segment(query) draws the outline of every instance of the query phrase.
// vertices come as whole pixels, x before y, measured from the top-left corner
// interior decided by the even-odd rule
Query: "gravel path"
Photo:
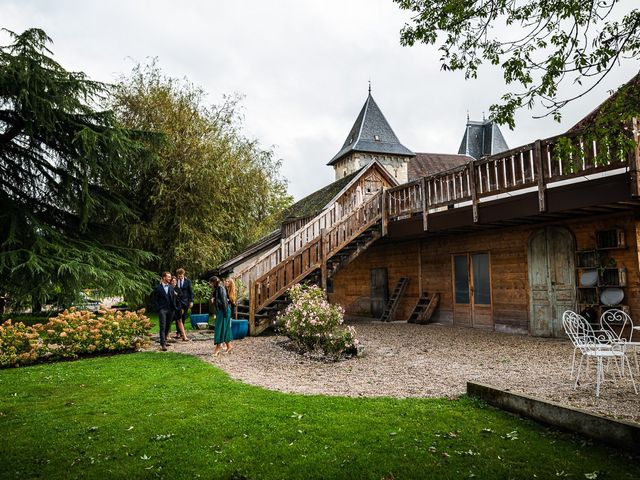
[[[589,383],[574,390],[570,375],[572,347],[568,340],[547,339],[431,324],[423,326],[403,323],[356,322],[357,335],[365,347],[363,356],[335,363],[323,363],[295,353],[288,348],[288,340],[281,336],[248,337],[234,343],[235,349],[231,354],[221,353],[219,357],[213,357],[212,332],[191,332],[192,341],[172,343],[169,350],[194,355],[221,368],[233,378],[250,384],[284,392],[349,396],[436,397],[456,397],[466,392],[466,381],[472,381],[548,399],[604,415],[640,423],[640,396],[635,395],[628,377],[615,384],[607,381],[602,387],[600,399],[595,398],[593,362],[584,380]]]

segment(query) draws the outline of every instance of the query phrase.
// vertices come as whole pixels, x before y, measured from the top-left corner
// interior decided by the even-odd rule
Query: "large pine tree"
[[[83,288],[100,288],[107,293],[142,292],[148,288],[149,274],[140,266],[149,260],[149,254],[127,247],[121,226],[136,218],[135,207],[114,186],[126,184],[128,167],[134,159],[144,163],[146,152],[133,133],[119,126],[112,112],[99,109],[106,91],[105,85],[88,79],[84,73],[67,71],[52,58],[52,53],[46,46],[52,41],[41,29],[30,29],[21,34],[6,31],[13,43],[0,49],[0,271],[2,286],[15,301],[31,301],[36,306],[44,302],[69,303]]]

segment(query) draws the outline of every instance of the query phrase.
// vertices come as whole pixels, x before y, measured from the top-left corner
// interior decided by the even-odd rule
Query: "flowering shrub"
[[[39,359],[76,358],[81,354],[135,350],[140,348],[146,340],[152,324],[144,314],[144,309],[137,312],[123,312],[112,310],[100,310],[97,314],[89,311],[78,311],[72,308],[51,319],[45,324],[37,324],[29,328],[21,323],[14,324],[9,320],[0,326],[0,367],[31,363]]]
[[[316,286],[306,287],[297,283],[289,290],[288,294],[292,302],[278,318],[279,322],[285,333],[302,351],[320,351],[325,355],[335,357],[353,355],[357,354],[359,342],[355,337],[356,333],[354,328],[350,326],[343,326],[344,311],[341,306],[329,304],[322,289]]]

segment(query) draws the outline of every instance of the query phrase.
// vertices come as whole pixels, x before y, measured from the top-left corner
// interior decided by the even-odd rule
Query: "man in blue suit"
[[[161,282],[154,288],[151,297],[151,303],[153,307],[157,312],[159,316],[160,330],[160,342],[162,351],[167,351],[167,336],[169,335],[174,313],[177,307],[175,297],[174,288],[170,285],[172,276],[170,272],[162,272]]]
[[[176,323],[176,338],[182,336],[183,340],[186,340],[186,335],[183,335],[188,311],[193,306],[194,296],[192,284],[191,280],[185,277],[185,271],[182,267],[176,270],[177,284],[177,290],[179,294]]]

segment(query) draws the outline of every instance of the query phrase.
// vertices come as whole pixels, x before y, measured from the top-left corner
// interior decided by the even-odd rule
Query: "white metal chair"
[[[638,360],[638,349],[640,349],[640,342],[633,340],[633,334],[636,329],[630,316],[624,311],[617,309],[610,309],[602,313],[600,320],[601,329],[610,331],[613,336],[615,341],[624,345],[625,349],[625,353],[633,352],[636,366],[636,372],[640,371]]]
[[[599,397],[601,383],[604,379],[604,372],[603,359],[613,359],[617,364],[619,360],[623,366],[626,360],[628,367],[628,360],[625,354],[625,349],[624,342],[619,342],[607,331],[598,331],[597,335],[589,323],[580,315],[572,311],[565,311],[563,314],[563,326],[567,335],[574,345],[574,353],[573,362],[575,362],[575,355],[577,350],[581,353],[581,357],[574,386],[574,390],[578,386],[584,360],[586,357],[588,366],[588,360],[593,357],[596,361],[596,397]],[[630,371],[630,378],[636,394],[638,393],[632,373]],[[615,383],[615,371],[613,379]],[[572,373],[574,366],[572,362]]]

